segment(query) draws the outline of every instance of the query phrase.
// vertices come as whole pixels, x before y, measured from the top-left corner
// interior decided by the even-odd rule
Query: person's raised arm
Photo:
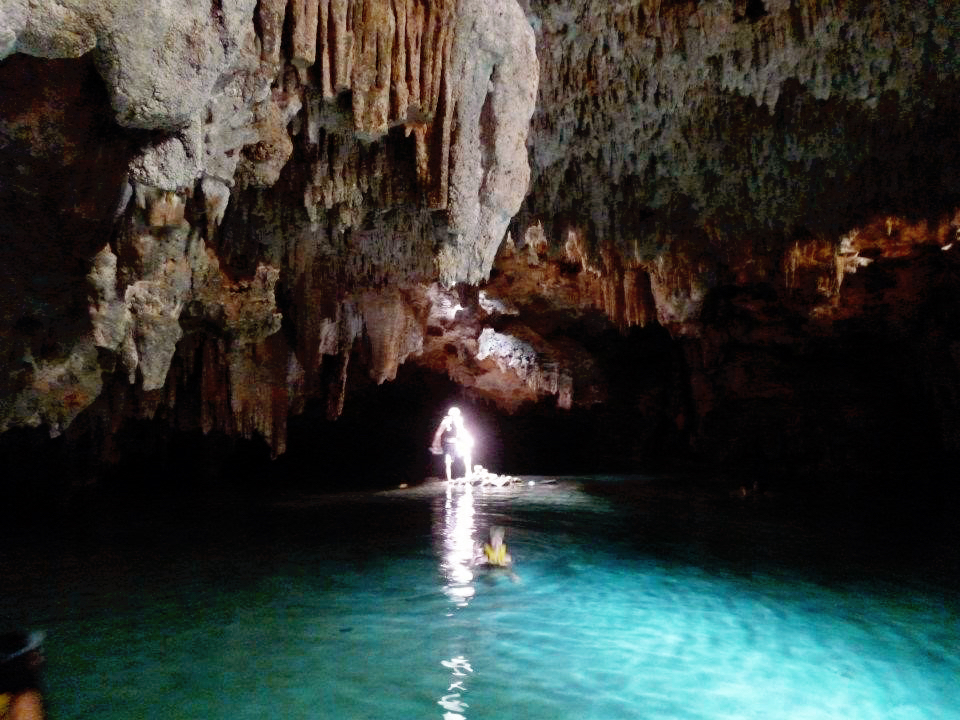
[[[433,437],[430,447],[431,451],[437,453],[442,452],[441,440],[442,434],[448,422],[447,418],[445,417],[438,426]]]

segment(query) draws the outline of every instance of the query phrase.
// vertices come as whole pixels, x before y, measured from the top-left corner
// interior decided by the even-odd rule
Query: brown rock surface
[[[291,419],[315,402],[325,417],[338,418],[354,393],[415,377],[445,378],[477,405],[532,418],[571,418],[604,439],[597,461],[619,454],[623,466],[680,450],[734,463],[760,459],[818,468],[884,461],[896,440],[910,453],[960,452],[960,337],[956,240],[960,202],[960,9],[948,3],[642,0],[612,4],[593,0],[305,0],[155,3],[144,19],[116,0],[12,3],[0,10],[0,358],[0,432],[25,426],[111,437],[130,419],[149,419],[181,430],[264,439],[274,456],[284,452]]]

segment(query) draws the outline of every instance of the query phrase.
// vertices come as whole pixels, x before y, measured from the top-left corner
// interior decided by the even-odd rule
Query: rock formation
[[[885,461],[898,437],[910,453],[960,453],[960,333],[957,316],[960,138],[960,9],[950,4],[805,0],[560,0],[173,0],[135,9],[119,0],[8,0],[0,10],[0,359],[0,433],[25,426],[97,440],[107,455],[123,455],[109,440],[132,421],[149,419],[179,430],[263,439],[276,457],[285,452],[290,422],[310,404],[332,420],[342,415],[358,378],[393,384],[406,367],[448,378],[477,403],[532,418],[593,417],[597,433],[627,466],[666,452],[692,453],[715,462],[784,462],[816,469]]]
[[[394,377],[397,365],[422,347],[426,311],[410,304],[433,278],[447,287],[486,278],[507,225],[523,199],[529,176],[525,140],[538,82],[533,32],[516,2],[425,2],[421,0],[302,0],[247,2],[173,2],[150,7],[145,17],[117,2],[9,4],[2,18],[5,94],[3,128],[9,158],[25,158],[2,183],[6,201],[23,205],[30,222],[12,212],[5,219],[7,272],[35,256],[28,278],[13,279],[7,299],[4,354],[12,371],[5,383],[0,428],[44,424],[56,436],[102,393],[104,382],[122,378],[133,385],[144,413],[175,402],[170,367],[176,353],[198,353],[202,406],[222,409],[202,416],[202,428],[261,435],[282,452],[284,417],[314,389],[323,358],[344,368],[329,391],[332,416],[338,414],[350,355],[361,335],[373,346],[370,373],[380,382]],[[69,261],[32,254],[44,202],[53,206],[53,227],[40,227],[41,243],[56,244]],[[281,274],[293,343],[272,339],[283,323],[275,293]],[[268,364],[258,357],[267,345],[285,359]],[[31,285],[58,285],[59,297],[49,299]],[[71,311],[69,331],[60,320]]]

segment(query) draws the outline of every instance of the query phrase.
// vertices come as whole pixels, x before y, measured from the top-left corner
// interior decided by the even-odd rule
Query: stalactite
[[[292,19],[290,58],[291,63],[298,68],[307,68],[313,66],[316,60],[317,38],[319,15],[319,0],[289,0]]]

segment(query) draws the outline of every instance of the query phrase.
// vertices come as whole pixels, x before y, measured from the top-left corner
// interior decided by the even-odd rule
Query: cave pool
[[[286,498],[254,511],[225,505],[222,513],[181,519],[107,518],[99,530],[51,532],[43,542],[3,538],[4,589],[0,618],[46,633],[48,711],[52,720],[144,718],[201,720],[257,718],[436,720],[526,719],[563,720],[762,718],[766,720],[960,719],[960,603],[947,575],[901,563],[883,563],[853,536],[826,541],[783,511],[771,512],[721,493],[694,498],[670,491],[656,478],[591,477],[577,478],[530,477],[512,488],[465,491],[434,482],[402,490]],[[503,526],[518,578],[471,569],[470,558],[492,523]]]

